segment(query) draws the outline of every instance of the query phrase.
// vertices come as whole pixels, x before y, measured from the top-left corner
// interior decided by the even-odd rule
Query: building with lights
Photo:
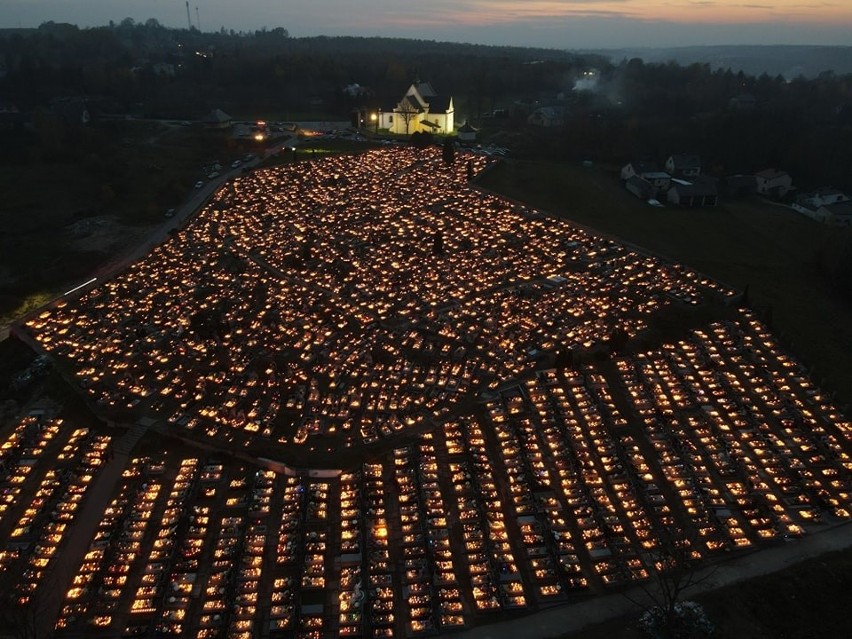
[[[450,134],[455,130],[453,96],[441,98],[429,82],[422,82],[418,80],[411,85],[392,111],[380,111],[378,115],[379,121],[379,128],[388,130],[392,133],[401,134],[411,134],[417,132],[426,132],[438,134]]]

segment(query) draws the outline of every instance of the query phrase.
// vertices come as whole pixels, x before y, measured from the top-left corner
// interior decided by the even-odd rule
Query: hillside
[[[852,73],[852,47],[833,46],[749,45],[720,45],[716,46],[699,46],[668,48],[637,48],[594,50],[596,54],[609,56],[614,63],[624,58],[640,58],[647,62],[667,62],[672,60],[682,65],[707,62],[714,70],[718,68],[744,72],[751,75],[766,73],[771,76],[781,75],[789,80],[799,76],[813,78],[825,71],[832,71],[836,74]]]

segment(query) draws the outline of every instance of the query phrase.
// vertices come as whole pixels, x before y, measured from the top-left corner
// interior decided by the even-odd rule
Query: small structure
[[[661,170],[656,163],[647,161],[630,162],[621,169],[621,177],[625,182],[625,187],[640,198],[658,197],[667,192],[671,185],[671,174]],[[650,195],[643,195],[648,189],[632,178],[639,178],[651,187]]]
[[[202,117],[202,122],[207,129],[225,129],[230,128],[232,121],[231,116],[219,109],[214,109],[203,118]]]
[[[656,192],[652,184],[643,178],[637,175],[634,175],[625,181],[625,188],[630,192],[640,199],[645,200],[655,197]]]
[[[638,161],[633,161],[622,167],[620,174],[622,180],[627,180],[635,175],[642,177],[647,173],[657,172],[661,170],[659,166],[656,162],[645,160]]]
[[[771,168],[756,173],[757,191],[759,193],[774,198],[783,198],[793,187],[792,177],[786,172]]]
[[[642,175],[643,179],[647,180],[653,187],[657,194],[666,192],[671,187],[671,176],[667,173],[663,171],[658,171],[654,172],[647,172]]]
[[[666,160],[665,167],[669,174],[675,177],[688,179],[697,177],[701,172],[701,162],[699,156],[690,154],[676,154],[671,156]]]
[[[459,140],[468,142],[475,141],[478,130],[472,126],[469,122],[467,122],[457,129],[457,135]]]
[[[850,221],[848,211],[852,206],[852,198],[837,189],[827,188],[821,188],[814,192],[801,195],[792,206],[793,209],[819,222],[844,226],[850,226]]]
[[[851,198],[843,192],[833,188],[824,187],[810,193],[803,194],[797,198],[797,204],[803,206],[813,209],[817,209],[822,206],[834,204],[840,202],[847,202]]]
[[[852,226],[852,202],[848,201],[843,201],[821,206],[818,211],[818,219],[824,223],[839,226]]]
[[[676,206],[687,208],[692,208],[716,206],[718,202],[718,189],[714,180],[702,180],[692,183],[681,180],[673,180],[672,186],[667,193],[667,198],[669,202]]]

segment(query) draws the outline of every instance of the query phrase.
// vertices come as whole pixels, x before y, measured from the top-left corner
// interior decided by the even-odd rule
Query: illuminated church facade
[[[378,115],[380,128],[396,134],[411,134],[417,132],[428,132],[436,134],[451,134],[454,130],[454,111],[453,100],[451,96],[447,98],[439,96],[430,83],[416,81],[408,89],[402,98],[392,111],[381,111]]]

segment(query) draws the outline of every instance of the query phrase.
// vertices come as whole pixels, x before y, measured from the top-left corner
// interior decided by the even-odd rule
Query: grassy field
[[[717,208],[694,210],[649,207],[626,191],[613,171],[571,165],[516,161],[503,163],[482,178],[480,185],[690,266],[741,291],[747,286],[751,306],[765,314],[773,329],[812,372],[824,389],[835,392],[839,403],[852,405],[852,306],[835,297],[816,272],[814,262],[816,251],[835,231],[790,210],[756,200],[725,201]]]

